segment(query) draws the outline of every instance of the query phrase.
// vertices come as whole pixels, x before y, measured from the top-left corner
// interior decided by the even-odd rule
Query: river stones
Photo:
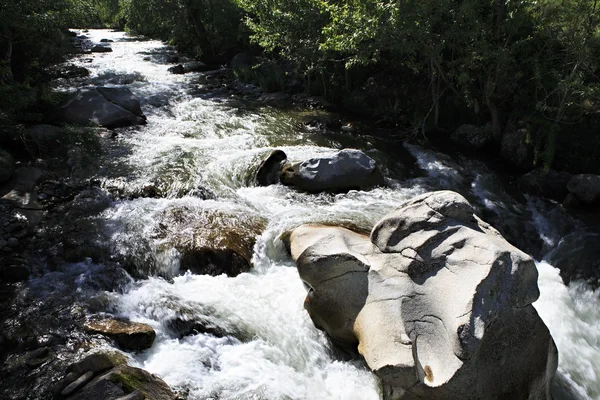
[[[93,125],[97,125],[109,128],[113,128],[125,126],[146,124],[146,118],[141,111],[141,107],[139,101],[128,88],[109,88],[97,87],[95,88],[85,88],[77,91],[60,104],[54,114],[50,116],[50,119],[65,123],[72,123],[86,126]]]
[[[287,159],[287,155],[281,150],[273,150],[263,160],[256,171],[254,179],[258,186],[267,186],[279,183],[280,179],[279,177],[282,170],[283,165]]]
[[[475,216],[471,205],[459,194],[447,190],[418,196],[383,218],[372,230],[370,238],[341,228],[306,225],[295,229],[290,236],[290,248],[301,278],[310,287],[305,306],[316,325],[342,344],[358,346],[369,367],[382,379],[386,392],[396,399],[494,399],[503,398],[526,399],[550,399],[549,388],[557,367],[557,351],[549,332],[531,304],[539,297],[536,266],[529,256],[512,246],[493,228]]]
[[[253,250],[257,238],[265,228],[266,222],[261,218],[251,214],[240,214],[223,210],[209,209],[200,210],[184,207],[168,209],[160,218],[161,222],[157,236],[162,242],[161,247],[165,250],[174,247],[180,254],[180,272],[189,271],[199,274],[236,276],[251,269]]]
[[[350,149],[344,149],[330,156],[316,157],[294,165],[289,165],[285,167],[280,176],[281,181],[284,185],[291,186],[310,193],[326,192],[344,192],[355,189],[365,189],[384,184],[383,176],[375,161],[360,150]]]
[[[87,332],[95,334],[100,334],[108,337],[114,340],[124,350],[140,351],[151,347],[156,337],[156,333],[152,327],[146,324],[132,322],[110,318],[101,319],[89,321],[84,324],[84,328]]]

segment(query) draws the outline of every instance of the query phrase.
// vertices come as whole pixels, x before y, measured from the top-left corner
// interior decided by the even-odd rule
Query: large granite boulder
[[[257,237],[262,233],[265,227],[265,221],[258,216],[247,214],[240,214],[212,209],[198,210],[185,207],[177,207],[166,210],[160,218],[161,222],[155,237],[160,239],[162,243],[160,247],[165,250],[175,248],[180,254],[180,271],[184,273],[187,269],[194,273],[214,276],[223,274],[234,276],[251,269],[253,252]]]
[[[370,238],[341,228],[307,225],[295,229],[290,236],[290,248],[301,278],[310,287],[305,306],[315,324],[341,344],[356,345],[371,369],[383,380],[386,399],[534,399],[550,399],[550,384],[557,367],[557,350],[548,330],[531,304],[539,297],[536,266],[530,257],[511,245],[493,228],[475,216],[471,205],[459,194],[447,190],[419,196],[385,217],[372,230]]]
[[[568,189],[578,200],[586,205],[595,205],[600,203],[600,175],[590,174],[580,174],[572,177],[568,184]]]
[[[51,117],[59,122],[71,123],[88,126],[89,125],[98,125],[111,128],[134,125],[146,124],[146,118],[142,112],[139,101],[128,88],[112,88],[98,87],[80,89],[60,104],[56,113]]]
[[[307,160],[298,164],[286,166],[280,176],[282,184],[289,186],[293,186],[306,192],[315,193],[326,191],[331,192],[343,192],[355,189],[365,189],[384,184],[384,180],[375,160],[371,158],[361,151],[353,149],[344,149],[330,156],[318,157]]]

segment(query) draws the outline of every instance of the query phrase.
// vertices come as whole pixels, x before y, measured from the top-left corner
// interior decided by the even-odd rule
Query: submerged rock
[[[342,228],[305,225],[293,231],[290,238],[290,248],[301,278],[310,288],[305,305],[314,323],[343,345],[357,345],[368,365],[382,380],[389,397],[400,399],[499,399],[550,399],[550,384],[557,368],[557,351],[549,332],[531,304],[539,297],[536,266],[529,256],[512,246],[493,228],[476,217],[470,204],[456,192],[442,191],[419,196],[385,217],[374,227],[370,238]]]
[[[160,231],[157,235],[163,242],[162,247],[166,249],[173,247],[177,249],[180,254],[180,269],[183,273],[186,269],[198,274],[236,276],[251,269],[251,261],[256,238],[261,234],[265,227],[265,222],[262,218],[248,214],[236,214],[225,211],[215,210],[195,210],[182,207],[170,209],[161,216]]]
[[[151,347],[156,337],[156,333],[152,327],[146,324],[119,320],[112,318],[106,318],[99,320],[87,321],[84,326],[85,330],[91,333],[101,334],[110,338],[114,339],[117,344],[124,350],[140,351]]]
[[[95,88],[87,88],[81,89],[72,95],[60,104],[55,114],[50,118],[65,123],[73,123],[87,126],[90,125],[98,125],[110,128],[125,126],[145,124],[146,118],[141,111],[141,107],[139,101],[128,88],[111,88],[97,87]]]
[[[355,189],[365,189],[384,184],[384,180],[375,160],[371,158],[361,151],[353,149],[345,149],[333,155],[310,159],[298,164],[285,167],[280,176],[281,182],[285,185],[294,187],[307,192],[316,193],[325,191],[334,192],[344,192]]]

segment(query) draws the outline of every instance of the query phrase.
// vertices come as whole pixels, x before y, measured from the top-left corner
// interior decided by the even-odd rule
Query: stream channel
[[[279,236],[290,229],[308,221],[353,225],[369,230],[380,218],[411,197],[431,190],[453,189],[469,199],[483,218],[504,232],[513,223],[519,247],[519,233],[531,235],[540,243],[536,255],[541,295],[535,306],[552,333],[560,353],[559,371],[555,386],[556,398],[600,399],[600,293],[576,280],[566,286],[551,262],[566,235],[589,235],[584,224],[568,216],[559,205],[537,198],[517,198],[506,193],[500,178],[483,162],[403,143],[390,143],[364,133],[346,133],[317,128],[301,123],[315,111],[284,111],[262,105],[251,104],[222,90],[201,90],[209,77],[206,73],[170,74],[166,59],[175,52],[162,42],[129,38],[125,33],[94,29],[87,34],[94,43],[103,38],[114,40],[111,53],[77,57],[70,61],[92,71],[85,84],[128,86],[140,99],[149,123],[144,127],[118,128],[116,137],[104,139],[92,176],[107,187],[110,182],[138,188],[154,185],[161,187],[162,198],[117,199],[102,213],[88,217],[102,230],[115,255],[128,258],[148,275],[130,281],[118,291],[105,293],[105,311],[153,326],[158,335],[153,347],[139,354],[130,354],[132,364],[156,374],[190,399],[381,399],[378,381],[359,360],[347,360],[337,355],[325,335],[314,327],[303,307],[306,290]],[[240,216],[261,217],[268,222],[254,249],[253,269],[236,277],[196,275],[179,271],[179,255],[175,249],[167,249],[156,234],[162,213],[178,207],[194,214],[215,210]],[[386,177],[387,187],[341,194],[306,194],[281,185],[256,187],[249,177],[259,158],[273,148],[284,150],[291,161],[299,161],[345,148],[359,148],[379,162]],[[92,278],[100,266],[90,261],[61,267],[58,272],[30,280],[31,287],[46,287],[45,296],[53,296],[52,288],[65,286],[86,296],[97,296],[85,281]],[[209,319],[226,330],[243,334],[221,337],[201,333],[178,338],[169,330],[168,321],[181,316]],[[58,82],[59,89],[71,91],[77,88]],[[414,163],[399,162],[412,157]],[[53,279],[62,283],[48,284]]]

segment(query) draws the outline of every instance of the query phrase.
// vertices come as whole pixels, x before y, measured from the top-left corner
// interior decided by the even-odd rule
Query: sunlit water
[[[105,31],[90,31],[91,40],[114,39],[114,53],[95,55],[92,63],[80,62],[91,71],[94,84],[124,83],[141,98],[149,125],[121,130],[117,140],[109,147],[99,175],[107,180],[120,179],[132,187],[159,186],[166,198],[119,201],[102,214],[116,252],[153,261],[161,275],[172,279],[153,277],[132,284],[124,294],[115,296],[112,309],[123,316],[152,325],[159,335],[152,348],[134,357],[138,365],[164,378],[171,385],[192,399],[381,399],[379,383],[361,362],[342,361],[335,357],[325,336],[314,328],[303,307],[305,290],[279,236],[304,222],[350,223],[367,229],[405,200],[429,190],[454,189],[467,196],[479,209],[507,215],[520,213],[520,206],[499,188],[492,173],[479,163],[450,158],[415,146],[406,146],[424,172],[408,179],[391,172],[387,178],[388,187],[339,195],[308,195],[282,186],[254,187],[248,174],[268,149],[281,148],[293,160],[301,160],[347,146],[359,147],[393,170],[394,155],[364,139],[354,139],[334,133],[315,132],[302,127],[298,113],[286,113],[266,108],[251,109],[231,97],[199,96],[202,74],[171,75],[163,61],[168,51],[161,42],[123,40],[124,34]],[[234,278],[178,274],[178,252],[159,247],[152,235],[163,211],[173,207],[184,207],[198,213],[211,208],[243,215],[257,215],[266,219],[269,225],[256,244],[252,271]],[[541,299],[534,305],[551,330],[560,352],[559,370],[573,397],[594,399],[600,397],[600,302],[598,294],[578,283],[565,287],[556,269],[545,262],[539,262]],[[169,325],[175,318],[208,320],[231,335],[221,338],[201,333],[178,339]],[[537,205],[531,202],[532,220],[549,248],[557,241]],[[193,194],[201,187],[216,195],[216,200],[203,200]]]

